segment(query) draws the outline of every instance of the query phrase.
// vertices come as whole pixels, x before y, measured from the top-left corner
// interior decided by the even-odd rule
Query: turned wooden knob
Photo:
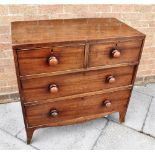
[[[111,101],[109,100],[105,100],[103,103],[105,107],[109,108],[111,105]]]
[[[55,56],[51,56],[48,60],[49,65],[53,66],[51,65],[57,65],[58,64],[58,60]]]
[[[49,89],[51,93],[57,93],[58,92],[58,88],[57,85],[53,84],[49,86]]]
[[[119,50],[116,49],[112,51],[112,57],[115,58],[119,58],[121,54]]]
[[[115,77],[114,77],[111,75],[107,77],[108,84],[109,83],[114,83],[116,81]]]
[[[52,109],[49,113],[50,116],[53,117],[57,117],[58,116],[58,112],[55,108],[53,111]]]

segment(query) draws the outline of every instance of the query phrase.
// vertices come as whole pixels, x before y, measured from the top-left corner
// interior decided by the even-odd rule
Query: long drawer
[[[97,70],[85,72],[70,74],[61,75],[44,77],[33,79],[22,80],[22,85],[24,97],[24,101],[26,102],[30,102],[40,100],[52,99],[60,97],[68,96],[78,94],[90,92],[95,91],[105,90],[111,88],[123,86],[130,85],[132,81],[132,78],[135,66],[126,66],[122,67],[119,67],[107,69]]]
[[[61,124],[62,126],[64,121],[70,120],[79,118],[89,116],[97,114],[103,114],[109,112],[122,110],[123,106],[126,106],[129,98],[130,93],[131,89],[127,89],[127,90],[116,91],[108,93],[101,94],[83,97],[81,98],[77,98],[60,101],[54,102],[50,102],[42,104],[30,106],[25,106],[26,113],[27,119],[29,126],[45,125],[47,124],[54,125],[58,125]]]
[[[18,58],[19,67],[20,71],[20,75],[24,76],[25,75],[37,74],[44,73],[52,72],[69,70],[74,69],[78,69],[83,68],[84,62],[84,45],[74,45],[70,46],[61,46],[48,48],[44,48],[25,50],[20,50],[17,52]]]

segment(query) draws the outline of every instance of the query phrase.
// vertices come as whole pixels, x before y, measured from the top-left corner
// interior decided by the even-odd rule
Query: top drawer
[[[89,63],[88,66],[91,67],[102,66],[107,65],[111,65],[123,63],[129,63],[138,61],[139,56],[142,43],[142,40],[134,40],[130,41],[116,43],[98,44],[91,44],[90,47]]]
[[[78,45],[74,46],[62,46],[50,48],[45,48],[26,50],[21,50],[17,52],[18,58],[19,63],[20,75],[26,75],[43,73],[61,71],[65,70],[78,69],[83,68],[84,62],[84,45]]]

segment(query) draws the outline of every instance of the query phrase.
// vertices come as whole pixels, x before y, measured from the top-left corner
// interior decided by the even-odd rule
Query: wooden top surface
[[[90,18],[86,19],[70,19],[50,20],[28,21],[21,21],[13,22],[11,23],[12,35],[12,44],[15,45],[31,44],[46,43],[53,43],[69,41],[69,42],[80,41],[89,41],[107,39],[113,38],[130,37],[139,36],[143,36],[145,35],[125,24],[114,18]]]

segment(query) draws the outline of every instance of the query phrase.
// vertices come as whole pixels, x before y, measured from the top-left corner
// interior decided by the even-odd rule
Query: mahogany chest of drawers
[[[98,118],[114,112],[119,112],[120,116],[120,122],[124,122],[127,109],[131,93],[140,59],[145,38],[145,35],[140,32],[121,22],[114,18],[93,18],[89,19],[76,19],[54,20],[28,21],[12,22],[12,44],[19,90],[27,137],[27,143],[30,143],[34,131],[38,128],[52,126],[58,126],[71,124]]]

